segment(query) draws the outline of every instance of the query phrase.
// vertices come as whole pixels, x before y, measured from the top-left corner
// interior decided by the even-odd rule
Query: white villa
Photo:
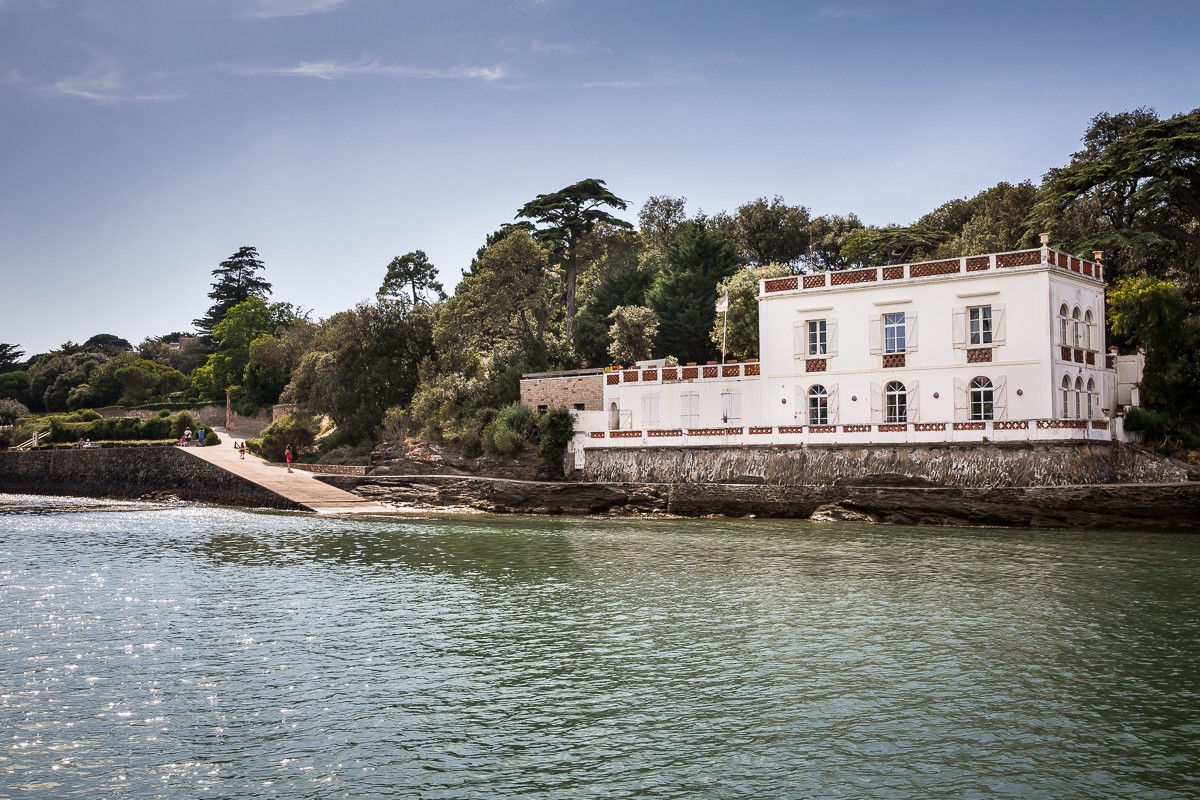
[[[581,464],[585,449],[647,446],[869,444],[1078,440],[1108,441],[1123,434],[1113,412],[1117,405],[1115,356],[1105,354],[1105,281],[1099,252],[1093,262],[1048,248],[1046,235],[1039,249],[761,280],[759,294],[761,362],[673,366],[660,359],[593,377],[603,381],[603,407],[576,411],[576,461]]]

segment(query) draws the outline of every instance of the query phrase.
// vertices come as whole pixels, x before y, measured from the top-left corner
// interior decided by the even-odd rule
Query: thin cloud
[[[539,40],[533,40],[530,44],[530,49],[538,54],[561,56],[573,56],[588,55],[594,53],[611,54],[611,49],[579,45],[567,42],[543,42]]]
[[[682,80],[667,78],[660,78],[657,79],[623,80],[601,81],[593,81],[580,84],[580,88],[587,89],[605,89],[628,90],[663,88],[681,85]]]
[[[237,73],[249,75],[267,75],[316,78],[324,80],[332,80],[361,75],[374,75],[388,77],[423,79],[450,79],[496,81],[507,77],[507,71],[502,67],[480,67],[462,66],[446,69],[415,67],[406,65],[381,63],[377,58],[351,63],[342,63],[331,60],[301,63],[291,67],[252,67],[238,68]]]
[[[181,95],[177,93],[162,93],[148,94],[131,90],[126,84],[122,71],[111,58],[99,58],[90,69],[79,75],[61,79],[43,90],[50,93],[59,94],[105,104],[117,104],[127,102],[166,102],[178,99]]]
[[[261,18],[294,17],[328,13],[335,10],[345,4],[348,0],[256,0],[254,7],[250,12],[250,17]]]

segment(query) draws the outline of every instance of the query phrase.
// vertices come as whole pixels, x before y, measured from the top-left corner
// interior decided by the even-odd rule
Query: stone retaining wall
[[[1049,444],[931,445],[796,447],[660,447],[588,449],[582,479],[595,482],[704,483],[757,483],[779,486],[820,486],[843,480],[882,476],[901,477],[935,485],[979,487],[1186,482],[1190,477],[1186,466],[1138,447],[1113,443],[1095,444],[1066,442]]]
[[[297,510],[298,504],[271,491],[173,447],[142,447],[18,452],[0,450],[0,492],[62,495],[130,499],[170,495],[181,499],[237,506]]]

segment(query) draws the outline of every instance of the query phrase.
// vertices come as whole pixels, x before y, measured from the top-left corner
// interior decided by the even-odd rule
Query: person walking
[[[291,465],[293,460],[293,455],[289,444],[285,450],[285,458],[287,465],[287,472],[291,473],[292,471]]]
[[[244,461],[246,450],[245,441],[242,441],[239,446],[240,459]]]

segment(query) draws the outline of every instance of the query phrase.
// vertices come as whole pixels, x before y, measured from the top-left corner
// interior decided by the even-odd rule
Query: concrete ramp
[[[399,509],[374,502],[317,480],[312,473],[298,469],[288,473],[286,465],[268,462],[247,452],[244,460],[233,446],[234,436],[226,430],[215,428],[223,443],[215,446],[180,448],[185,452],[278,494],[300,505],[303,509],[322,514],[401,514]]]

